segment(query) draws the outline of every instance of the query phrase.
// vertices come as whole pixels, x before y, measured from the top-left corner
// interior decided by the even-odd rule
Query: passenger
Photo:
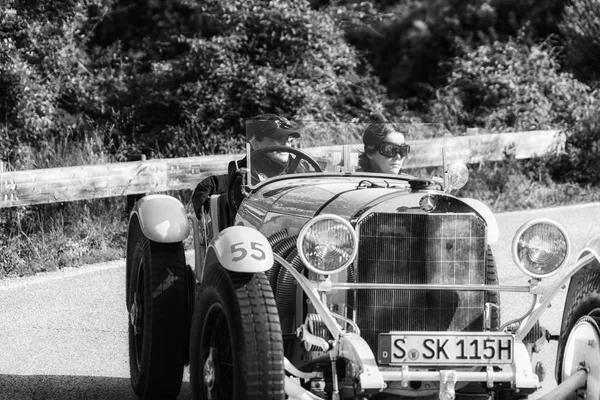
[[[410,151],[410,145],[406,144],[404,133],[400,129],[396,129],[393,124],[381,123],[373,123],[366,128],[363,134],[364,152],[359,155],[357,171],[394,174],[398,174],[402,167],[403,163]]]
[[[252,149],[256,150],[276,145],[291,146],[294,140],[301,137],[299,132],[295,131],[290,123],[286,118],[273,114],[264,114],[255,117],[250,123],[251,125],[248,129],[252,135],[250,141]],[[226,192],[232,179],[236,180],[235,184],[241,184],[233,175],[236,170],[247,167],[247,159],[245,157],[238,161],[231,161],[228,166],[228,174],[210,176],[201,181],[196,187],[192,196],[193,209],[199,218],[202,210],[208,207],[208,200],[212,195]],[[253,161],[252,168],[253,175],[252,177],[253,183],[284,173],[287,166],[289,154],[284,152],[270,152]],[[236,203],[241,202],[241,187],[234,190],[234,197],[237,199]]]

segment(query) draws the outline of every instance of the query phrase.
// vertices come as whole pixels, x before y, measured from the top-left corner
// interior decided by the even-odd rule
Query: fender
[[[149,239],[156,242],[165,243],[173,243],[183,241],[189,234],[189,228],[188,219],[184,207],[181,202],[172,196],[156,194],[146,196],[137,201],[131,213],[130,222],[135,214],[139,221],[142,232]]]
[[[584,247],[579,253],[577,260],[590,254],[594,255],[594,260],[573,274],[570,279],[563,310],[562,322],[564,322],[567,313],[576,294],[582,280],[589,271],[594,271],[598,274],[600,274],[600,235],[597,235],[587,242]],[[555,377],[558,382],[560,379],[560,365],[562,354],[559,353],[556,359],[555,372]],[[561,325],[561,332],[566,328]]]
[[[460,200],[475,210],[483,217],[487,224],[487,240],[488,244],[492,244],[496,242],[499,238],[499,229],[497,221],[493,213],[487,205],[478,200],[470,198],[460,198]]]
[[[219,264],[229,271],[236,272],[251,273],[264,272],[268,270],[272,267],[274,261],[272,248],[266,237],[261,233],[253,228],[242,226],[232,226],[223,230],[215,236],[208,247],[204,265],[206,267],[215,264]]]
[[[584,247],[580,252],[577,258],[578,260],[589,254],[593,255],[595,259],[595,263],[591,263],[580,269],[571,276],[569,286],[566,297],[565,306],[565,313],[570,300],[574,298],[580,282],[584,275],[590,270],[595,270],[600,274],[600,235],[597,235],[586,243]],[[564,321],[564,314],[563,319]]]
[[[600,234],[590,240],[586,243],[583,249],[579,254],[578,259],[588,254],[593,254],[596,259],[600,261]]]

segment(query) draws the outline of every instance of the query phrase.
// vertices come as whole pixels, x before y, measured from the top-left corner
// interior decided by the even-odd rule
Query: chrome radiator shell
[[[474,213],[411,214],[407,213],[375,213],[365,217],[356,225],[359,236],[359,250],[351,281],[362,283],[462,284],[486,284],[486,227],[482,219]],[[485,293],[480,291],[420,290],[377,290],[361,289],[349,294],[349,302],[354,310],[354,319],[360,328],[362,336],[376,352],[379,333],[393,331],[482,331],[484,327]]]

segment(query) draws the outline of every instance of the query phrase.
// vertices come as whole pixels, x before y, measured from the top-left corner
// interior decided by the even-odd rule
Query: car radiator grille
[[[486,243],[485,226],[482,220],[474,214],[388,214],[380,213],[368,216],[358,224],[359,249],[355,271],[355,281],[361,283],[466,284],[485,284],[485,271]],[[355,318],[362,335],[375,352],[379,333],[393,331],[479,331],[483,329],[484,291],[421,290],[370,290],[361,289],[356,291],[355,303],[356,309]]]

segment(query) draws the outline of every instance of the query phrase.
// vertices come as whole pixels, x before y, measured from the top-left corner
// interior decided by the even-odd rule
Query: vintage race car
[[[236,189],[211,197],[210,210],[199,217],[187,214],[183,204],[167,195],[150,195],[138,200],[130,216],[127,247],[127,294],[131,381],[134,390],[141,399],[176,398],[180,390],[185,366],[189,364],[191,390],[195,399],[501,399],[524,399],[539,389],[544,368],[532,362],[532,352],[550,340],[557,340],[556,377],[560,384],[549,397],[600,399],[600,236],[589,241],[573,265],[567,265],[571,246],[565,230],[552,220],[534,220],[522,226],[513,236],[512,253],[515,264],[524,274],[522,286],[501,286],[490,246],[499,236],[495,215],[482,202],[450,194],[468,180],[465,164],[443,162],[442,175],[432,178],[357,172],[362,124],[322,124],[311,121],[300,124],[302,147],[275,147],[247,152],[247,167],[238,171],[242,201],[236,200]],[[538,321],[557,293],[568,284],[561,332],[547,332]],[[501,321],[500,292],[517,292],[531,297],[531,307],[517,319]],[[252,169],[262,157],[284,152],[290,154],[288,173],[260,180]],[[194,244],[194,269],[187,265],[183,242],[191,233]],[[409,138],[428,127],[403,124]]]

